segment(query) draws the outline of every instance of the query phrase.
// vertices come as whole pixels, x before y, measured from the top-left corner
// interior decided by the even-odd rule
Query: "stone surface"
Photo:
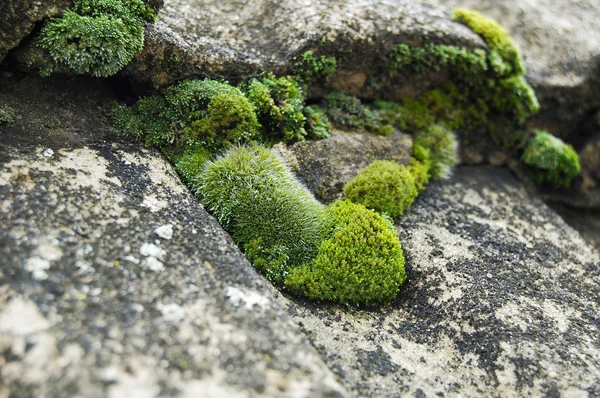
[[[3,0],[0,4],[0,36],[0,63],[6,55],[8,51],[17,46],[21,40],[31,33],[37,23],[43,19],[59,15],[65,9],[72,5],[73,0]]]
[[[307,187],[314,192],[317,198],[325,202],[331,202],[341,198],[343,186],[358,174],[358,172],[376,160],[390,160],[407,165],[412,153],[412,137],[395,130],[390,136],[385,137],[334,130],[330,138],[323,140],[298,142],[290,146],[280,144],[274,147],[275,152],[284,158],[292,170]]]
[[[311,49],[338,58],[339,69],[329,82],[329,87],[364,96],[377,95],[368,78],[376,76],[382,78],[378,93],[390,96],[414,95],[427,89],[430,85],[446,80],[445,74],[441,73],[409,79],[404,77],[389,79],[385,70],[386,56],[395,44],[432,42],[463,45],[470,48],[485,48],[482,40],[465,27],[451,21],[446,13],[421,1],[385,0],[374,2],[370,0],[339,1],[335,0],[282,1],[258,0],[253,1],[231,0],[167,0],[155,26],[147,30],[147,46],[126,72],[140,80],[151,82],[153,87],[160,87],[180,79],[208,76],[239,80],[266,70],[279,74],[290,73],[297,55]]]
[[[114,96],[101,79],[46,79],[5,75],[0,81],[0,102],[15,107],[23,118],[11,127],[0,126],[0,367],[0,397],[176,397],[322,396],[339,397],[348,395],[288,314],[287,300],[253,269],[230,238],[193,198],[161,155],[112,135],[101,107]]]
[[[456,8],[469,8],[474,9],[497,21],[509,31],[521,49],[527,71],[526,79],[534,88],[541,104],[541,111],[533,121],[538,127],[547,128],[554,134],[562,137],[573,143],[581,141],[582,126],[586,121],[600,106],[600,2],[584,0],[510,0],[506,1],[484,0],[429,0],[430,4],[447,6],[449,10]]]
[[[458,169],[451,180],[431,183],[397,223],[405,255],[408,280],[396,301],[385,308],[362,310],[332,305],[298,302],[293,305],[295,316],[329,367],[342,379],[345,386],[357,396],[404,396],[424,397],[449,396],[598,396],[600,383],[600,259],[597,252],[537,198],[531,197],[506,170],[468,167]]]

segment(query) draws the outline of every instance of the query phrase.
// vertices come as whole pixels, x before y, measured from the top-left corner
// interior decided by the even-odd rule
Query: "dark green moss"
[[[412,204],[418,193],[414,177],[408,168],[395,162],[380,160],[372,163],[344,186],[344,192],[346,199],[352,202],[361,204],[368,208],[378,212],[385,213],[392,217],[396,217],[402,215],[407,208]]]
[[[572,147],[546,131],[538,130],[531,139],[526,147],[522,157],[523,162],[532,167],[531,178],[539,184],[549,183],[556,188],[565,188],[569,186],[574,178],[578,175],[580,168],[579,157]]]
[[[325,83],[329,76],[336,72],[337,64],[335,57],[320,56],[316,57],[312,51],[307,51],[300,56],[299,59],[294,68],[294,73],[300,80],[304,84],[308,86],[319,83],[321,84]]]
[[[21,118],[21,117],[17,111],[13,108],[9,106],[5,105],[0,105],[0,125],[10,125],[14,123]]]
[[[305,105],[305,93],[296,80],[290,77],[275,77],[271,73],[260,79],[251,79],[243,88],[249,100],[254,106],[265,137],[274,141],[295,141],[304,140],[307,134],[305,127],[306,119],[303,113]]]
[[[363,105],[360,99],[338,92],[333,92],[324,98],[321,105],[332,123],[340,128],[356,131],[367,131],[373,134],[380,135],[389,135],[393,130],[393,126],[386,124],[378,111]]]
[[[341,201],[331,205],[330,209],[335,227],[332,235],[321,244],[315,259],[299,268],[292,269],[284,284],[292,292],[315,300],[362,305],[377,303],[387,303],[394,299],[405,279],[404,259],[402,250],[392,224],[387,219],[375,212],[367,209],[364,206],[347,201]]]
[[[305,129],[307,132],[307,137],[311,139],[324,139],[330,136],[332,126],[327,116],[320,107],[315,105],[311,106],[304,107],[304,113],[306,120]]]
[[[46,21],[35,41],[36,45],[48,53],[52,62],[44,66],[41,73],[46,76],[56,70],[64,70],[78,74],[86,74],[101,77],[114,75],[129,63],[137,53],[143,49],[144,39],[144,23],[154,21],[154,12],[140,0],[76,0],[73,7],[65,12],[60,18],[54,18]]]

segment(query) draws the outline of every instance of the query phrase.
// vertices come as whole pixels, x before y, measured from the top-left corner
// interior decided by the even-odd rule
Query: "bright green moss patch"
[[[430,151],[422,146],[417,144],[418,145],[413,145],[413,155],[410,160],[408,168],[414,179],[416,187],[419,193],[423,191],[429,181],[429,177],[431,166]]]
[[[452,169],[456,164],[458,160],[458,144],[455,135],[448,129],[441,125],[432,125],[427,130],[423,130],[414,136],[414,145],[422,147],[429,151],[429,176],[434,179],[441,179],[449,176]]]
[[[50,55],[52,62],[40,72],[45,76],[56,70],[66,70],[78,74],[87,74],[99,77],[104,77],[114,75],[129,63],[137,53],[143,49],[144,39],[144,23],[153,21],[155,17],[153,11],[140,0],[76,0],[72,8],[64,12],[63,17],[50,19],[45,23],[36,40],[36,44]]]
[[[533,180],[539,183],[549,183],[558,188],[567,188],[578,174],[580,169],[579,157],[572,147],[561,140],[545,131],[538,130],[528,143],[522,156],[522,159],[524,163],[534,168],[531,174]]]
[[[387,214],[392,217],[396,217],[402,215],[407,208],[412,204],[418,193],[414,177],[408,168],[393,161],[382,161],[375,161],[363,170],[353,179],[345,185],[344,189],[345,197],[352,202],[361,204],[370,209]]]
[[[149,145],[157,146],[167,152],[182,153],[186,148],[199,146],[215,151],[237,144],[248,142],[256,138],[260,127],[253,105],[239,89],[223,82],[206,79],[207,80],[188,80],[168,89],[164,96],[154,96],[143,98],[133,107],[117,106],[113,112],[113,120],[121,132],[133,136]]]
[[[277,141],[297,141],[305,139],[307,133],[304,127],[306,119],[303,113],[305,102],[305,92],[292,77],[284,77],[276,78],[273,74],[269,74],[261,79],[253,79],[244,87],[247,97],[254,106],[265,137]]]
[[[286,287],[294,293],[318,300],[367,305],[377,303],[388,303],[394,299],[405,279],[404,262],[403,253],[392,224],[382,216],[360,205],[345,201],[333,203],[330,208],[335,227],[332,235],[321,244],[316,257],[311,263],[292,270],[285,282]]]
[[[21,118],[21,117],[17,111],[13,108],[9,106],[5,105],[0,105],[0,125],[10,125],[14,123]]]
[[[330,225],[326,210],[294,177],[282,160],[264,147],[256,146],[251,148],[241,147],[233,148],[222,157],[212,162],[207,163],[204,173],[198,179],[198,194],[200,201],[231,234],[236,244],[246,249],[250,260],[272,281],[278,283],[283,282],[290,269],[309,262],[316,256],[319,246],[329,233]]]
[[[307,51],[300,56],[298,61],[295,66],[294,71],[295,75],[306,85],[309,86],[318,83],[324,83],[330,75],[331,76],[336,70],[337,64],[335,57],[319,56],[315,56],[312,51]]]
[[[366,106],[357,98],[338,92],[333,92],[325,97],[321,105],[332,123],[341,128],[356,131],[366,131],[378,135],[389,135],[393,130],[393,126],[384,122],[382,117],[377,110],[373,110]]]

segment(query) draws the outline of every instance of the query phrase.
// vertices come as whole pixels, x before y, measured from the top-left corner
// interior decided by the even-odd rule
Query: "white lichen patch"
[[[526,332],[531,319],[526,316],[527,312],[523,306],[516,302],[510,301],[503,306],[495,310],[495,317],[507,325],[512,326],[518,326],[522,332]]]
[[[142,256],[149,257],[154,257],[158,259],[163,259],[166,254],[166,251],[160,247],[152,243],[144,243],[140,248],[140,253]]]
[[[50,327],[50,323],[40,312],[37,306],[31,301],[18,296],[15,296],[5,301],[0,296],[0,334],[5,333],[13,335],[23,336],[44,331]]]
[[[25,262],[24,267],[26,271],[31,273],[33,278],[37,280],[44,280],[48,278],[48,275],[46,271],[50,269],[51,263],[46,259],[41,258],[36,256],[28,258]]]
[[[186,310],[178,304],[172,303],[167,304],[159,303],[155,306],[162,314],[166,321],[175,323],[183,320],[186,316]]]
[[[243,305],[247,310],[252,310],[256,304],[260,309],[265,310],[269,307],[270,302],[268,298],[261,295],[254,291],[246,291],[230,286],[225,290],[225,295],[235,306],[239,306]]]
[[[155,257],[150,256],[143,260],[142,264],[150,270],[154,272],[160,272],[165,270],[165,267],[163,263]]]
[[[173,225],[171,224],[167,224],[157,227],[154,231],[154,233],[158,236],[163,239],[168,240],[172,239],[173,235]]]

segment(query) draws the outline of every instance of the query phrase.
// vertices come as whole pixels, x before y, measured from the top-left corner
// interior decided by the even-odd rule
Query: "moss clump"
[[[449,130],[442,125],[432,125],[427,129],[422,131],[415,135],[414,140],[414,145],[422,147],[429,151],[429,176],[434,179],[438,179],[447,178],[450,174],[452,169],[456,164],[458,160],[458,144],[455,135]]]
[[[307,132],[307,137],[311,139],[324,139],[330,136],[332,126],[327,116],[320,107],[314,105],[312,106],[308,106],[304,108],[304,113],[306,120],[305,129]]]
[[[199,146],[195,146],[188,148],[181,156],[176,156],[172,159],[176,170],[186,185],[195,192],[198,188],[198,178],[203,172],[205,164],[212,159],[212,155],[206,148]]]
[[[305,85],[309,86],[318,83],[323,83],[336,71],[337,65],[335,57],[320,56],[316,57],[312,51],[307,51],[300,56],[299,59],[294,68],[294,73]]]
[[[382,117],[378,111],[369,108],[363,105],[359,99],[339,92],[333,92],[325,97],[321,105],[332,122],[341,128],[359,131],[368,131],[377,135],[389,135],[393,130],[393,126],[384,122]]]
[[[392,224],[382,216],[360,205],[345,201],[333,203],[330,209],[335,227],[331,236],[321,244],[317,255],[311,263],[292,270],[285,284],[293,293],[303,295],[313,299],[367,305],[375,303],[387,303],[394,299],[405,279],[404,262],[403,253]]]
[[[283,281],[291,269],[311,261],[317,253],[320,244],[331,230],[326,210],[295,178],[280,158],[264,147],[256,146],[251,148],[239,147],[231,149],[222,157],[212,162],[208,162],[203,173],[198,179],[198,194],[200,201],[231,234],[235,242],[246,249],[249,258],[259,270],[263,272],[269,280],[279,284]]]
[[[561,140],[545,131],[538,130],[528,143],[522,156],[523,162],[535,169],[531,174],[533,180],[540,184],[547,183],[551,184],[556,188],[565,188],[569,186],[574,178],[578,175],[580,168],[579,157],[572,147]]]
[[[409,169],[404,166],[392,161],[386,161],[380,160],[372,163],[364,169],[353,179],[346,184],[344,188],[345,197],[352,202],[361,204],[368,208],[376,211],[385,213],[392,217],[396,217],[402,215],[407,208],[412,204],[418,193],[414,178]]]
[[[410,160],[408,168],[414,179],[417,190],[419,192],[423,192],[429,180],[429,175],[431,167],[430,151],[422,146],[417,144],[418,145],[413,145],[413,155]]]
[[[307,133],[304,127],[306,119],[303,113],[305,105],[305,94],[302,89],[292,77],[283,77],[277,78],[271,73],[261,79],[252,79],[244,87],[247,97],[254,106],[262,129],[263,135],[269,139],[277,141],[297,141],[302,140],[306,137]]]
[[[129,63],[137,53],[143,49],[144,39],[144,23],[153,21],[155,17],[154,12],[140,0],[76,0],[73,7],[65,11],[62,17],[47,20],[36,39],[36,45],[48,53],[52,61],[41,70],[42,75],[48,75],[57,70],[65,70],[78,74],[88,74],[99,77],[104,77],[114,75]]]
[[[13,108],[9,106],[5,105],[0,105],[0,125],[10,125],[14,123],[21,118],[21,117],[17,111]]]
[[[114,122],[121,132],[133,136],[149,145],[156,146],[169,153],[182,153],[186,148],[200,146],[215,151],[237,144],[248,142],[258,136],[259,123],[253,106],[240,90],[226,83],[207,79],[185,81],[167,90],[164,96],[154,96],[143,98],[134,107],[118,106],[112,112]]]

